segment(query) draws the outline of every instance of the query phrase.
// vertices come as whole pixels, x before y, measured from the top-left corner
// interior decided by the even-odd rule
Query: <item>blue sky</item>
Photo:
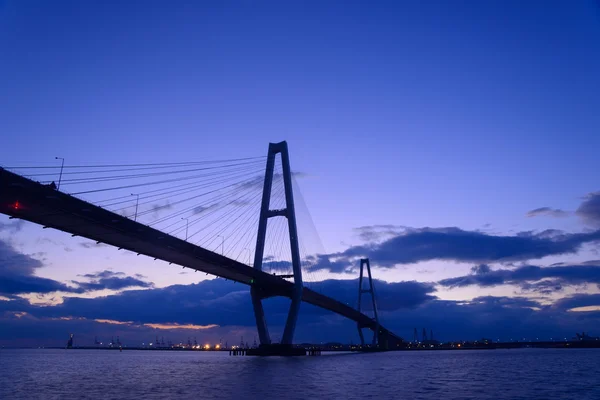
[[[598,204],[584,196],[598,190],[597,153],[600,143],[600,6],[597,1],[422,1],[191,2],[146,1],[0,1],[0,129],[5,145],[0,148],[0,165],[54,164],[57,155],[72,163],[165,162],[263,156],[269,142],[288,140],[293,169],[307,175],[298,181],[326,253],[337,254],[368,244],[356,228],[384,224],[419,229],[452,227],[503,237],[555,228],[569,234],[594,231],[597,220],[574,213],[583,204]],[[66,235],[26,224],[17,230],[1,229],[0,236],[16,252],[40,260],[44,266],[35,269],[35,276],[66,282],[81,274],[110,270],[128,275],[142,274],[157,288],[200,281],[156,263],[120,254],[110,249],[86,249]],[[414,281],[429,283],[471,274],[475,264],[490,264],[493,269],[517,268],[522,264],[546,267],[558,262],[573,265],[599,259],[594,239],[570,253],[520,258],[511,265],[495,259],[434,258],[377,269],[376,276],[389,282]],[[499,286],[437,287],[437,301],[469,300],[481,296],[535,297],[540,294],[521,293],[513,283]],[[544,304],[566,296],[598,293],[597,281],[568,286],[545,296]],[[527,216],[529,211],[542,207],[565,210],[565,217]],[[600,323],[589,314],[582,328],[600,331]],[[380,241],[408,233],[396,227],[394,232]],[[376,248],[369,247],[374,264],[378,264]]]

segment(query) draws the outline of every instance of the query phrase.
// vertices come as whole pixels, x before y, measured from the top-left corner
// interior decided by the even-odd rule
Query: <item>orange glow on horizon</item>
[[[118,325],[130,325],[134,323],[131,321],[120,321],[105,319],[94,319],[95,322],[102,323]]]
[[[583,312],[600,311],[600,306],[598,305],[594,305],[596,306],[585,306],[572,308],[567,311],[571,312]]]
[[[170,323],[145,323],[144,326],[150,327],[156,329],[166,330],[177,329],[193,329],[198,330],[211,329],[219,326],[215,324],[205,325],[182,324]]]

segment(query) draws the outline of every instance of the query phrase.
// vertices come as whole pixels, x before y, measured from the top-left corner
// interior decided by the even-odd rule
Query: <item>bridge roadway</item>
[[[254,285],[264,292],[265,297],[278,296],[291,297],[294,284],[284,279],[258,270],[247,265],[200,247],[77,198],[4,169],[0,168],[0,213],[39,224],[46,228],[52,228],[89,239],[157,259],[248,285]],[[350,306],[304,287],[302,301],[326,309],[350,319],[365,328],[376,329],[375,321]],[[379,330],[380,343],[387,343],[389,347],[397,347],[402,343],[402,339],[380,325]]]

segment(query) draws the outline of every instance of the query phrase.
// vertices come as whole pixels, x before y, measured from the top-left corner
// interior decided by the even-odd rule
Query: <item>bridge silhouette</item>
[[[278,354],[282,355],[291,354],[294,333],[301,302],[305,302],[340,315],[356,322],[363,346],[365,342],[361,329],[373,330],[372,348],[393,349],[401,346],[404,340],[382,326],[378,320],[369,264],[367,260],[361,260],[358,294],[359,298],[359,309],[312,290],[303,284],[288,149],[286,141],[269,145],[264,178],[256,248],[253,267],[169,234],[137,221],[137,203],[135,217],[124,216],[61,191],[60,185],[40,183],[3,168],[0,169],[0,213],[41,225],[45,228],[52,228],[104,244],[223,278],[250,286],[253,305],[260,342],[261,355]],[[276,275],[263,271],[265,242],[268,220],[275,217],[285,217],[288,223],[293,273],[288,275]],[[273,343],[269,335],[261,300],[275,296],[280,296],[292,299],[281,343]],[[275,159],[278,154],[281,158],[282,174],[286,207],[277,209],[270,208]],[[360,299],[365,292],[371,294],[375,317],[371,317],[360,311]],[[363,286],[363,265],[367,265],[370,287],[366,291]]]

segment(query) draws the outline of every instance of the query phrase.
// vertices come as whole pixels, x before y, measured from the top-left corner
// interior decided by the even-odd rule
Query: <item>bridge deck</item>
[[[266,297],[275,295],[291,297],[293,284],[279,277],[255,269],[247,265],[195,245],[72,196],[0,168],[0,213],[39,224],[45,227],[57,229],[74,235],[79,236],[175,264],[263,289]],[[331,311],[350,319],[367,328],[375,329],[375,322],[369,317],[345,304],[304,287],[302,300],[308,303]],[[381,326],[379,332],[398,342],[402,340]]]

